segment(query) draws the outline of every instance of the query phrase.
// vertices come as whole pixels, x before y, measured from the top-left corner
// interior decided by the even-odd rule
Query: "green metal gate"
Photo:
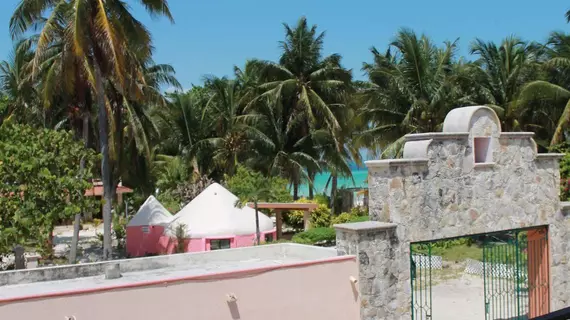
[[[528,257],[526,253],[526,232],[513,231],[500,234],[492,235],[485,238],[483,246],[483,269],[485,312],[485,320],[504,319],[527,319],[528,309],[528,288],[528,272],[526,267]]]
[[[548,243],[546,227],[536,229],[507,231],[498,233],[478,235],[467,238],[469,244],[481,249],[480,266],[482,270],[474,270],[483,277],[484,289],[484,302],[485,320],[514,319],[523,320],[549,313],[549,280]],[[457,239],[442,240],[414,243],[410,247],[411,280],[412,292],[412,319],[423,320],[437,320],[437,310],[432,310],[432,279],[435,269],[434,264],[440,263],[432,254],[434,248],[444,249]]]

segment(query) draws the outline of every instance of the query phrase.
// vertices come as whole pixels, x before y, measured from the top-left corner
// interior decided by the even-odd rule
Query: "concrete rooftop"
[[[317,247],[286,243],[280,244],[183,254],[121,260],[105,262],[14,271],[0,272],[0,303],[27,297],[71,293],[79,290],[84,291],[103,289],[122,286],[149,284],[187,278],[198,280],[202,277],[242,271],[252,269],[270,269],[284,267],[288,265],[333,258],[337,255],[335,249]],[[104,274],[108,266],[114,263],[120,263],[122,278],[106,280]]]

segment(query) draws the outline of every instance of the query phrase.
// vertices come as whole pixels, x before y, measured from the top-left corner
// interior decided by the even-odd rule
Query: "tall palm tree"
[[[31,121],[41,119],[41,115],[37,114],[42,111],[34,107],[38,99],[38,94],[30,75],[29,63],[33,57],[33,53],[32,49],[33,43],[33,39],[23,39],[16,44],[10,56],[8,61],[0,61],[0,92],[6,101],[6,116],[15,115],[23,119],[25,118]]]
[[[523,85],[528,82],[536,79],[539,72],[540,46],[534,43],[527,43],[513,35],[502,40],[499,45],[492,42],[485,42],[477,38],[471,45],[470,53],[479,57],[475,63],[478,67],[478,72],[474,76],[478,77],[480,87],[486,98],[485,104],[493,108],[502,119],[503,130],[507,131],[520,130],[521,126],[516,112],[517,98]]]
[[[151,55],[152,49],[150,35],[145,27],[133,17],[126,2],[118,0],[22,0],[16,8],[10,21],[10,30],[13,38],[19,37],[33,26],[43,23],[36,49],[33,65],[34,72],[38,72],[38,67],[53,41],[59,20],[66,20],[66,29],[65,46],[72,55],[82,62],[83,70],[87,76],[98,107],[98,131],[100,148],[102,155],[101,172],[104,188],[103,198],[104,240],[103,258],[110,259],[112,251],[111,240],[111,210],[113,194],[109,144],[109,105],[105,90],[105,81],[111,81],[119,88],[136,96],[142,95],[142,91],[133,85],[133,79],[141,78],[141,73],[132,68],[134,64],[130,50],[136,50],[138,58],[143,61]],[[150,14],[163,15],[173,20],[166,0],[139,0]],[[42,18],[43,13],[50,14],[47,19]]]
[[[273,118],[272,129],[279,128],[284,131],[280,134],[289,136],[284,147],[279,149],[286,150],[285,155],[302,154],[312,159],[318,158],[314,144],[310,139],[311,131],[323,128],[329,128],[333,133],[340,130],[340,124],[335,114],[335,110],[344,108],[344,96],[351,83],[351,72],[343,68],[340,63],[341,57],[335,54],[327,57],[321,56],[325,33],[318,33],[316,25],[309,26],[305,17],[301,17],[294,27],[284,24],[285,32],[285,40],[280,42],[282,53],[278,63],[267,61],[254,60],[247,62],[260,72],[260,79],[262,83],[259,87],[262,93],[252,100],[246,111],[252,109],[261,102],[270,104],[275,111],[269,118]],[[307,178],[314,173],[311,168],[301,169],[297,164],[280,170],[295,170],[286,174],[294,187],[294,197],[298,198],[297,191],[303,177]],[[276,122],[274,116],[281,117]],[[298,141],[302,141],[302,150]]]
[[[244,105],[241,99],[241,83],[237,80],[230,80],[226,78],[208,77],[206,79],[205,86],[212,94],[203,111],[202,121],[214,135],[201,141],[201,145],[208,144],[213,150],[213,161],[228,174],[233,175],[239,163],[244,157],[248,151],[250,140],[263,135],[255,126],[261,117],[255,114],[248,114],[244,113]]]
[[[545,80],[538,80],[532,81],[524,85],[521,91],[516,107],[515,112],[525,117],[528,123],[534,124],[533,127],[538,133],[538,143],[545,147],[557,145],[565,140],[565,133],[570,122],[570,35],[559,32],[553,32],[549,38],[546,51],[547,59],[543,66],[546,71],[546,75]]]
[[[362,70],[368,75],[370,83],[368,87],[361,88],[359,98],[362,104],[360,116],[367,120],[367,129],[362,131],[360,139],[370,146],[382,148],[382,157],[396,157],[401,155],[405,134],[436,131],[441,125],[448,111],[457,106],[461,95],[456,84],[456,76],[452,73],[455,51],[457,46],[456,42],[445,42],[443,47],[438,47],[425,35],[419,36],[410,29],[401,29],[386,52],[382,53],[374,47],[370,50],[373,56],[373,63],[364,63]]]

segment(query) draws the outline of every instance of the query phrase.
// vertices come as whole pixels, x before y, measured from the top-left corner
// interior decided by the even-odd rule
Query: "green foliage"
[[[330,226],[331,220],[331,213],[329,208],[324,204],[319,204],[318,208],[312,211],[310,217],[310,224],[311,228],[326,227]],[[297,230],[301,230],[304,228],[304,224],[303,220],[304,212],[303,210],[293,210],[285,214],[283,219],[286,225],[293,228]],[[297,199],[296,203],[315,203],[315,201],[302,198],[298,200]]]
[[[172,191],[168,190],[161,192],[157,195],[157,199],[167,210],[173,214],[177,213],[181,208],[181,201],[174,196]]]
[[[333,217],[332,220],[331,225],[345,223],[357,222],[368,221],[369,219],[367,210],[363,208],[357,207],[353,207],[355,208],[352,208],[350,213],[345,212],[340,214],[340,215]]]
[[[328,206],[330,202],[330,197],[324,194],[317,194],[316,196],[315,194],[313,201],[316,203],[320,205],[326,205]]]
[[[36,129],[23,125],[13,125],[6,123],[0,127],[0,254],[8,252],[14,244],[22,244],[46,249],[47,240],[57,221],[71,218],[77,213],[93,211],[97,204],[92,198],[84,197],[85,190],[91,187],[92,170],[96,157],[95,153],[84,148],[82,143],[74,141],[72,134],[67,132],[44,129]],[[83,158],[86,170],[80,173],[80,162]]]
[[[226,187],[240,199],[249,198],[244,201],[253,201],[256,196],[258,201],[279,202],[291,202],[291,195],[287,187],[287,181],[278,177],[265,177],[259,172],[250,169],[240,165],[237,169],[235,174],[231,176],[225,175]],[[267,189],[264,195],[254,196],[261,188]]]
[[[564,157],[560,161],[560,201],[566,201],[570,200],[570,147],[567,142],[562,144],[558,145],[551,148],[552,152],[557,152],[564,153]]]
[[[338,224],[347,223],[351,221],[353,219],[357,217],[347,212],[344,212],[334,217],[333,216],[331,224],[333,225]]]
[[[116,214],[113,219],[113,223],[112,228],[113,230],[113,234],[116,239],[118,243],[118,249],[122,249],[125,247],[126,233],[127,219],[120,215]]]
[[[360,222],[369,221],[369,216],[357,216],[353,218],[348,222]]]
[[[351,213],[352,215],[361,217],[363,216],[367,216],[369,215],[368,208],[364,207],[354,207],[351,209]]]
[[[303,232],[301,232],[293,236],[292,241],[296,243],[315,245],[313,244],[325,245],[329,245],[334,243],[336,239],[336,232],[334,228],[328,227],[321,227],[317,228],[313,228]]]
[[[175,231],[176,242],[175,253],[184,253],[185,251],[185,242],[188,229],[187,225],[186,225],[182,223],[176,226]]]

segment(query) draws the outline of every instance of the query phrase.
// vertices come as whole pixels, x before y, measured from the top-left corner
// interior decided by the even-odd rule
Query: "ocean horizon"
[[[368,169],[356,168],[351,171],[353,176],[352,178],[340,177],[338,179],[338,189],[345,188],[368,188]],[[316,175],[314,182],[314,190],[315,194],[323,194],[330,195],[331,184],[326,188],[327,181],[328,181],[330,176],[330,172],[324,172]],[[309,190],[308,185],[309,184],[305,183],[299,186],[299,197],[307,197],[309,194]]]

